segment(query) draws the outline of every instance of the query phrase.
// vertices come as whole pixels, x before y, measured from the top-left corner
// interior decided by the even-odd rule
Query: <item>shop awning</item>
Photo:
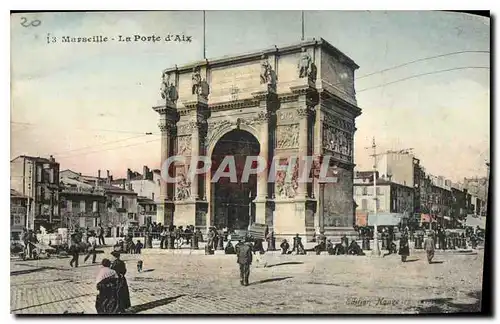
[[[484,229],[485,229],[486,221],[486,217],[482,217],[474,215],[467,215],[467,220],[466,218],[465,226],[475,227],[479,226],[479,228]]]
[[[369,213],[368,216],[368,226],[373,226],[376,224],[379,226],[398,226],[401,222],[402,216],[404,215],[397,213],[377,213],[377,216],[373,213]]]

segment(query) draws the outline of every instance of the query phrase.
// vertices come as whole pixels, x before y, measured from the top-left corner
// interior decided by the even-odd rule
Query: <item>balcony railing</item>
[[[80,217],[97,218],[103,216],[104,213],[94,212],[67,212],[63,214],[66,217]]]
[[[98,188],[91,187],[93,188],[77,187],[63,187],[62,191],[60,192],[65,193],[73,193],[84,194],[95,195],[104,196],[105,194],[105,190],[101,188],[97,187]]]

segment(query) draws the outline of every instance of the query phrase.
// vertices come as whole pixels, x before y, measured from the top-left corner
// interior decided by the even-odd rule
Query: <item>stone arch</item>
[[[256,128],[251,125],[247,125],[246,123],[239,123],[235,122],[233,123],[227,122],[222,126],[211,133],[210,130],[207,136],[207,145],[206,156],[211,157],[214,149],[219,140],[225,135],[230,132],[237,129],[248,132],[256,138],[259,143],[262,143],[262,139],[260,137]]]

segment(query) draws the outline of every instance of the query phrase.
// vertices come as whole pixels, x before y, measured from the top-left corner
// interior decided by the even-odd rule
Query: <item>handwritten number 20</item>
[[[23,17],[21,19],[21,25],[24,27],[36,27],[42,24],[40,20],[34,20],[30,22],[29,22],[27,18]]]

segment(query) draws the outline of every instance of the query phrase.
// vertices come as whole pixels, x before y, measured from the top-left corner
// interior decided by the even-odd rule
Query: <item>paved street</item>
[[[320,313],[397,313],[479,311],[482,282],[483,251],[466,255],[446,253],[437,253],[434,264],[427,264],[424,254],[418,253],[410,257],[410,262],[402,264],[396,255],[378,259],[368,257],[315,255],[297,256],[265,255],[262,260],[267,262],[268,267],[253,265],[250,278],[251,286],[240,287],[238,268],[234,256],[216,255],[212,256],[196,255],[142,255],[145,272],[138,274],[136,268],[137,255],[124,255],[128,270],[127,274],[133,307],[130,312],[143,314],[154,313]],[[35,261],[11,261],[11,312],[17,314],[60,314],[65,311],[95,313],[94,305],[96,292],[94,278],[100,265],[82,265],[77,269],[69,268],[69,259],[54,259]],[[99,254],[99,261],[107,254]]]

